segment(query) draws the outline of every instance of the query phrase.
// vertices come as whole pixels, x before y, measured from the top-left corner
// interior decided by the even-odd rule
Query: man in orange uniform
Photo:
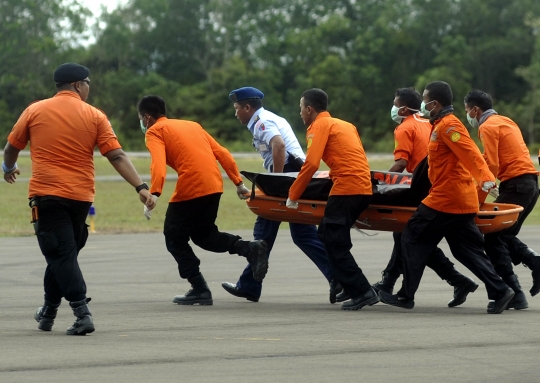
[[[189,281],[192,287],[185,295],[175,296],[172,302],[183,305],[213,305],[211,292],[199,268],[200,262],[188,243],[190,239],[197,245],[205,250],[214,252],[236,254],[246,257],[252,268],[254,280],[262,281],[268,269],[267,246],[265,241],[244,241],[238,236],[218,231],[215,221],[223,188],[223,179],[216,160],[220,163],[233,183],[237,186],[237,195],[243,199],[248,198],[249,190],[244,186],[236,164],[230,153],[216,142],[199,124],[191,121],[166,118],[166,102],[159,96],[144,96],[138,104],[138,112],[142,131],[146,137],[146,145],[151,155],[151,193],[157,197],[161,195],[166,177],[166,165],[172,168],[179,174],[175,190],[169,202],[164,225],[164,231],[166,246],[177,262],[180,277]]]
[[[136,190],[141,201],[151,208],[155,205],[147,185],[143,183],[130,161],[123,151],[106,116],[99,110],[86,103],[89,92],[90,81],[88,68],[74,63],[67,63],[59,66],[54,73],[57,93],[53,98],[33,103],[23,112],[9,136],[2,165],[5,180],[12,184],[20,172],[16,163],[20,150],[24,149],[29,141],[32,164],[32,174],[29,184],[29,189],[35,229],[39,245],[47,263],[44,279],[45,301],[35,314],[35,318],[39,323],[38,329],[50,332],[63,296],[69,303],[77,320],[67,331],[67,335],[84,335],[95,330],[92,317],[87,304],[90,300],[86,295],[86,285],[77,260],[78,253],[85,245],[89,232],[85,221],[95,195],[93,154],[96,146],[115,168]]]
[[[484,251],[483,236],[473,220],[478,211],[479,203],[477,192],[473,177],[485,193],[496,187],[495,178],[491,173],[480,152],[463,125],[453,114],[451,87],[446,83],[441,81],[429,83],[424,90],[422,108],[431,117],[430,121],[433,126],[428,148],[429,154],[429,176],[432,186],[428,196],[424,199],[405,227],[402,236],[402,249],[404,276],[401,290],[395,296],[379,290],[379,296],[382,302],[402,308],[410,309],[414,308],[414,296],[420,282],[427,260],[442,239],[446,238],[453,255],[485,283],[489,299],[494,301],[488,308],[488,313],[500,314],[515,294],[496,273]]]
[[[394,104],[391,111],[391,118],[399,124],[394,132],[395,144],[394,156],[395,162],[388,171],[393,172],[401,172],[406,170],[412,174],[422,162],[427,161],[428,148],[431,126],[428,120],[419,116],[419,112],[422,100],[422,96],[413,88],[400,88],[395,92]],[[437,247],[427,260],[427,266],[435,271],[441,278],[454,287],[454,298],[447,303],[451,308],[464,303],[468,294],[476,290],[478,286],[474,281],[455,270],[453,263],[446,257],[441,249]],[[401,238],[401,232],[393,232],[394,246],[390,260],[386,268],[382,273],[382,280],[371,286],[377,291],[382,290],[391,294],[396,281],[402,273]],[[413,177],[414,181],[421,182],[425,178],[426,185],[422,187],[423,192],[427,193],[430,186],[427,177],[419,174]],[[420,197],[415,195],[415,206],[427,195],[423,193]]]
[[[304,92],[300,101],[300,113],[303,121],[307,127],[307,153],[305,162],[289,191],[289,197],[286,204],[288,208],[297,208],[299,199],[319,166],[321,159],[331,168],[329,175],[333,183],[325,210],[324,217],[318,230],[334,272],[334,277],[349,294],[351,299],[342,305],[343,310],[354,310],[377,303],[379,299],[353,257],[350,251],[352,247],[350,229],[362,211],[368,207],[372,197],[372,186],[369,165],[358,132],[355,126],[345,121],[334,118],[327,112],[328,95],[320,89],[311,89]]]
[[[512,262],[517,265],[523,263],[532,270],[533,284],[530,292],[533,297],[540,291],[540,256],[516,237],[520,230],[523,223],[534,207],[538,199],[539,194],[538,183],[538,173],[533,164],[527,147],[523,139],[520,128],[511,119],[497,114],[493,107],[493,103],[489,94],[479,90],[473,90],[466,96],[464,101],[468,120],[471,126],[479,129],[479,137],[484,148],[484,157],[492,173],[500,180],[499,194],[494,202],[515,204],[521,206],[525,209],[520,213],[516,224],[499,232],[485,234],[485,250],[494,265],[497,272],[502,278],[514,291],[515,295],[507,308],[522,309],[528,308],[528,303],[517,278],[513,271]]]

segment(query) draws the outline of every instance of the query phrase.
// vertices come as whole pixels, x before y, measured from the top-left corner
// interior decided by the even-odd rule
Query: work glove
[[[144,204],[143,211],[144,215],[148,221],[149,220],[151,219],[152,211],[154,209],[150,209],[145,205]],[[154,195],[152,195],[153,198],[155,203],[157,203],[158,197]]]
[[[496,199],[497,197],[498,199],[499,193],[499,189],[497,187],[493,187],[495,188],[490,189],[489,193],[492,197]]]
[[[482,187],[482,191],[487,192],[488,192],[492,189],[497,187],[496,183],[492,181],[487,181],[483,183]]]
[[[287,197],[286,206],[287,208],[292,209],[297,209],[298,207],[298,203],[297,201],[293,201],[288,198]]]
[[[240,183],[240,184],[236,186],[236,191],[238,196],[241,200],[245,200],[249,198],[250,194],[250,190],[246,188],[244,184],[242,183]]]

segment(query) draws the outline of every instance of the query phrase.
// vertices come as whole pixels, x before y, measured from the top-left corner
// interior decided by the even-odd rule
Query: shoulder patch
[[[259,128],[262,132],[263,131],[265,130],[265,126],[264,123],[262,123]]]
[[[456,142],[459,141],[460,137],[461,137],[459,133],[458,132],[454,132],[453,134],[452,132],[451,138],[450,136],[452,142]]]
[[[395,150],[398,146],[398,142],[396,139],[394,142],[394,148]]]

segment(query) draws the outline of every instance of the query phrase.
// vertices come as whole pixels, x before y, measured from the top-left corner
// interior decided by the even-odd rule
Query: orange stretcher
[[[286,202],[285,198],[267,196],[259,189],[255,188],[251,198],[247,200],[247,205],[253,213],[266,219],[286,222],[319,225],[323,217],[326,201],[304,200],[298,200],[298,209],[290,209],[285,206]],[[411,207],[376,205],[371,205],[359,216],[355,224],[358,229],[397,232],[401,232],[416,209]],[[519,213],[524,209],[520,206],[511,204],[495,203],[482,203],[475,222],[483,234],[500,231],[511,226],[517,221]]]

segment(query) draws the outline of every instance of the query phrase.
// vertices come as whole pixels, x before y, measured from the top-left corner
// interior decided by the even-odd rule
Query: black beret
[[[89,77],[90,72],[88,68],[79,64],[73,63],[65,63],[56,68],[53,78],[56,84],[72,83],[75,82],[80,81]]]
[[[231,91],[229,95],[229,99],[233,102],[237,102],[249,99],[263,99],[264,95],[261,91],[256,88],[252,87],[244,87]]]

